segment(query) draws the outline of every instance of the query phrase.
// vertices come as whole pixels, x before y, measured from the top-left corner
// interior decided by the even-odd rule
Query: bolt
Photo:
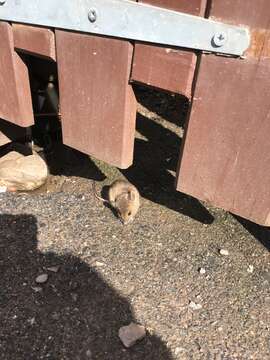
[[[220,47],[224,45],[227,41],[227,34],[223,32],[219,32],[215,34],[213,38],[213,42],[215,46]]]
[[[92,23],[96,22],[97,18],[97,13],[95,9],[91,9],[88,14],[88,18],[91,23]]]

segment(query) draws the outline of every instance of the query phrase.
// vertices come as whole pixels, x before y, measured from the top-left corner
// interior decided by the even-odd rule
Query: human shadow
[[[7,360],[38,359],[63,359],[82,360],[86,359],[115,360],[119,359],[146,360],[171,360],[173,355],[160,338],[154,335],[147,334],[144,340],[126,350],[118,337],[118,331],[120,327],[136,321],[129,300],[112,288],[94,268],[72,255],[59,255],[53,252],[43,253],[38,250],[37,232],[42,230],[38,229],[37,219],[31,215],[11,215],[1,214],[0,219],[0,267],[1,271],[0,286],[0,359]],[[35,283],[36,276],[43,273],[49,274],[48,281],[41,285]],[[60,266],[58,272],[50,272],[47,267]]]
[[[265,227],[252,222],[241,217],[236,215],[233,215],[237,220],[248,232],[265,246],[268,251],[270,251],[270,227]]]

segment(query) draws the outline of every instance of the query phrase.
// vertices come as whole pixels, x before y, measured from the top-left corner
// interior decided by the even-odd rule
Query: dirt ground
[[[253,359],[270,359],[270,280],[269,259],[270,235],[269,230],[202,203],[188,196],[175,192],[173,184],[187,107],[184,99],[136,87],[136,94],[139,102],[134,165],[128,170],[120,171],[56,143],[46,157],[52,174],[43,188],[31,194],[0,194],[0,359],[7,360],[47,359],[51,360],[78,359],[116,360]],[[118,177],[124,177],[137,186],[142,196],[141,210],[132,225],[123,226],[110,209],[94,198],[91,188],[93,178],[99,191]],[[118,338],[118,329],[132,321],[144,325],[148,333],[141,342],[129,349],[125,349]],[[35,283],[36,276],[48,273],[48,281],[41,285]],[[228,255],[220,255],[220,249],[228,250]],[[47,269],[57,265],[53,272]]]

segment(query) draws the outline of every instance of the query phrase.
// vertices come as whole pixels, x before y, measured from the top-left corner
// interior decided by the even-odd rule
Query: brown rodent
[[[120,220],[125,225],[133,221],[135,216],[139,210],[140,202],[140,195],[136,187],[127,181],[125,180],[116,180],[109,186],[108,195],[108,200],[98,196],[96,192],[95,186],[95,182],[93,182],[93,187],[94,195],[100,200],[109,204],[116,210]]]

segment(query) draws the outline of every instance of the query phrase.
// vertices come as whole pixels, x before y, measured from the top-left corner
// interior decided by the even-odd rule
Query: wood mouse
[[[135,216],[139,210],[140,202],[140,195],[136,187],[127,181],[119,179],[115,181],[109,186],[108,195],[108,200],[105,199],[97,195],[95,186],[95,182],[93,180],[93,191],[96,198],[106,203],[107,203],[115,209],[121,222],[125,225],[133,221]]]

